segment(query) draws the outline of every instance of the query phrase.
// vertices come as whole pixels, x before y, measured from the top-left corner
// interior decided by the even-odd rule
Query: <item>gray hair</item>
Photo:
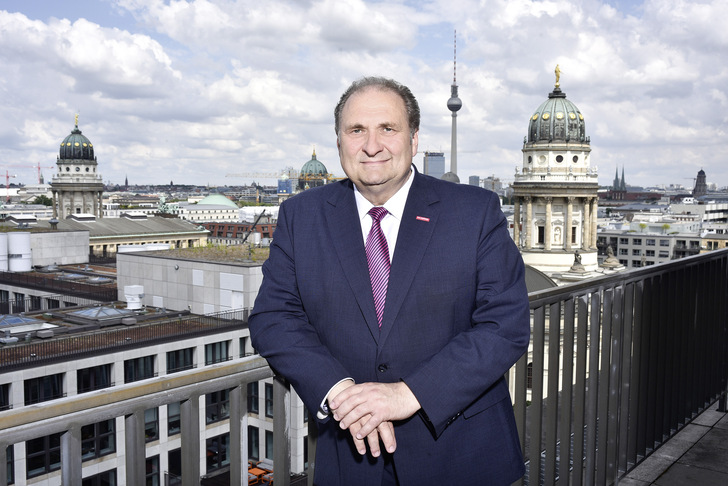
[[[341,119],[341,114],[346,103],[353,94],[368,88],[374,88],[383,91],[390,91],[400,96],[404,103],[411,137],[419,130],[420,118],[420,109],[417,101],[409,88],[392,79],[381,77],[364,77],[352,83],[349,87],[342,95],[334,110],[335,122],[335,131],[338,138]]]

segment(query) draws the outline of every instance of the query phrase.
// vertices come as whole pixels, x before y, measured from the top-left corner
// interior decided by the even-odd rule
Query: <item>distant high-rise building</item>
[[[426,152],[424,154],[423,171],[425,174],[439,179],[445,174],[445,163],[444,152]]]
[[[707,192],[706,173],[701,169],[697,175],[695,186],[693,190],[693,197],[706,196]]]
[[[469,176],[469,185],[476,186],[480,186],[480,177],[476,175],[471,175],[473,176]]]

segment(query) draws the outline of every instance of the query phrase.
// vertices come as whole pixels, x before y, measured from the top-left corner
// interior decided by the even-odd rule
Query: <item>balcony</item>
[[[717,404],[723,414],[728,384],[728,249],[531,294],[533,329],[531,347],[509,374],[519,432],[528,471],[519,485],[564,484],[582,485],[630,483],[625,477],[678,433],[688,429],[694,419]],[[0,411],[0,486],[7,484],[7,445],[61,432],[61,478],[64,485],[82,484],[81,426],[124,416],[124,436],[117,439],[125,444],[125,477],[119,477],[119,484],[145,484],[145,446],[144,410],[181,401],[182,485],[199,486],[201,474],[200,459],[200,395],[230,388],[230,485],[240,485],[248,482],[246,426],[247,383],[273,376],[264,359],[254,355],[24,407]],[[290,391],[284,382],[274,379],[274,485],[290,486]],[[315,464],[313,421],[309,421],[309,464]]]

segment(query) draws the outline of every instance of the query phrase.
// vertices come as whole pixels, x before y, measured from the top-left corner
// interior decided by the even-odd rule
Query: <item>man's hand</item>
[[[366,383],[353,385],[349,381],[349,386],[343,387],[330,394],[333,398],[329,400],[329,406],[342,429],[349,429],[360,453],[365,437],[374,456],[374,450],[372,446],[373,438],[371,434],[378,436],[376,440],[378,452],[378,437],[382,440],[387,451],[391,453],[395,451],[396,445],[393,428],[391,421],[409,418],[421,408],[419,402],[409,388],[404,382],[390,383]]]

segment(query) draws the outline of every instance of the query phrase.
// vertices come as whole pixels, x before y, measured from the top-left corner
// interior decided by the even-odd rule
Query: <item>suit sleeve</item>
[[[402,378],[413,392],[422,406],[422,415],[434,436],[438,437],[461,414],[475,414],[509,395],[502,377],[527,349],[530,336],[529,302],[524,279],[524,265],[520,254],[507,231],[507,223],[495,196],[489,199],[478,238],[475,276],[476,282],[475,301],[471,317],[470,327],[457,334],[437,353]]]
[[[341,380],[351,376],[321,342],[316,331],[307,318],[300,296],[296,271],[293,235],[294,218],[287,212],[284,203],[280,208],[278,222],[268,260],[263,264],[263,280],[249,322],[249,327],[253,346],[269,363],[274,370],[287,378],[310,411],[315,412],[332,386]]]

